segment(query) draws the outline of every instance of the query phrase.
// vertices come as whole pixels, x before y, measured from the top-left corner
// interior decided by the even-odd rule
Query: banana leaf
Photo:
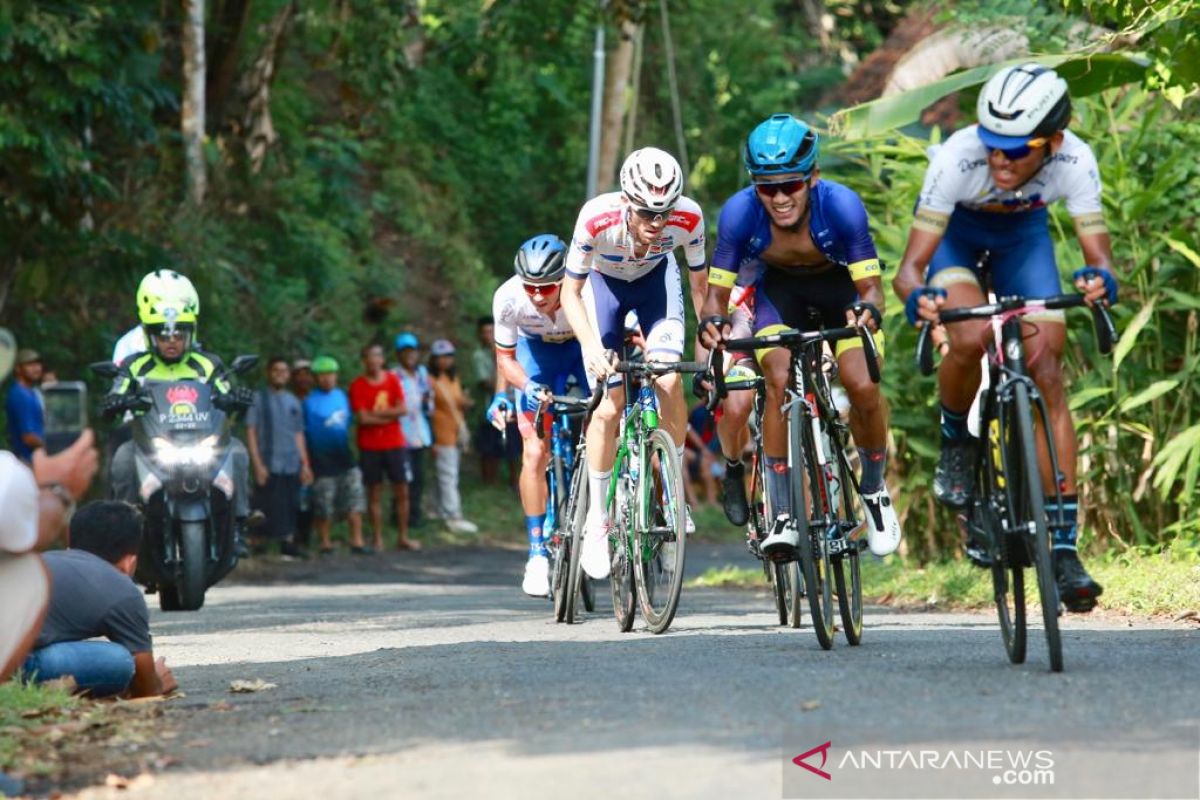
[[[829,135],[848,140],[867,138],[889,132],[919,122],[923,110],[949,94],[981,85],[1003,67],[1033,61],[1054,68],[1068,81],[1073,97],[1090,95],[1113,87],[1142,80],[1150,62],[1142,57],[1121,53],[1081,54],[1027,56],[1000,63],[976,67],[961,71],[916,89],[878,99],[836,112],[829,118]]]

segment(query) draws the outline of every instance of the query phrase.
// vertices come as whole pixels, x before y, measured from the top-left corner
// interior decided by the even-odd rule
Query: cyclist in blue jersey
[[[1116,302],[1117,292],[1110,238],[1103,220],[1098,166],[1090,147],[1067,129],[1072,108],[1067,83],[1052,70],[1033,63],[1004,68],[988,81],[978,97],[978,123],[952,134],[931,156],[902,263],[893,284],[912,322],[937,322],[937,309],[973,306],[986,302],[975,267],[986,250],[995,294],[1043,298],[1060,294],[1061,283],[1049,230],[1047,205],[1064,199],[1088,267],[1075,271],[1074,285],[1090,302]],[[1076,554],[1076,438],[1063,384],[1061,358],[1067,338],[1062,310],[1026,315],[1028,366],[1046,405],[1061,471],[1062,513],[1067,526],[1054,528],[1054,561],[1060,595],[1069,610],[1090,611],[1103,589],[1087,573]],[[978,321],[948,326],[949,349],[938,368],[943,445],[933,484],[937,500],[956,509],[965,506],[977,443],[968,431],[968,415],[981,381],[981,361],[988,322]],[[1047,452],[1039,453],[1048,516],[1056,521],[1060,510]],[[980,565],[986,564],[986,547],[968,541],[968,554]]]
[[[549,562],[544,528],[548,493],[546,478],[550,438],[539,438],[533,424],[539,405],[551,395],[565,393],[567,381],[573,374],[580,386],[588,386],[581,348],[560,305],[560,290],[566,271],[567,245],[555,235],[545,234],[528,239],[520,248],[514,260],[514,274],[494,293],[493,308],[498,381],[497,392],[486,416],[496,424],[506,424],[507,410],[514,408],[505,387],[515,387],[517,420],[523,443],[523,458],[519,486],[530,548],[522,585],[524,593],[537,597],[549,596]],[[547,431],[553,418],[547,413],[543,418]]]
[[[718,238],[703,312],[702,343],[710,348],[731,335],[726,313],[732,286],[748,282],[755,288],[753,334],[765,336],[790,328],[803,330],[861,324],[873,331],[882,356],[881,320],[884,305],[880,266],[862,200],[849,188],[819,177],[817,133],[789,114],[776,114],[756,127],[748,139],[743,159],[753,183],[727,200],[719,217]],[[850,427],[859,450],[862,467],[861,491],[871,551],[883,556],[899,547],[901,529],[884,481],[888,411],[879,386],[870,380],[859,339],[838,342],[836,350],[840,377],[850,401]],[[773,507],[780,513],[761,549],[769,555],[794,556],[799,541],[797,528],[790,524],[786,432],[783,410],[791,356],[787,349],[775,348],[757,353],[767,382],[767,411],[764,422],[765,473]],[[736,503],[746,508],[740,463],[730,463],[726,491],[737,492]],[[858,317],[851,308],[857,302],[867,307]]]

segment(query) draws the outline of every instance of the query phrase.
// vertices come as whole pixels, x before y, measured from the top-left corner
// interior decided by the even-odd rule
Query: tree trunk
[[[241,124],[245,147],[252,173],[260,172],[268,150],[279,138],[270,113],[270,92],[286,30],[296,10],[296,3],[292,2],[281,9],[266,27],[263,46],[249,71],[243,76],[239,92],[246,105]]]
[[[184,15],[182,50],[183,54],[183,91],[181,123],[187,181],[187,202],[197,208],[203,203],[206,190],[205,160],[203,147],[205,132],[205,80],[206,72],[204,39],[205,11],[204,0],[182,0]]]
[[[635,51],[635,47],[639,24],[629,20],[618,20],[620,35],[615,51],[609,60],[607,69],[601,139],[597,176],[599,192],[609,191],[614,184],[618,162],[622,130],[628,103],[627,96]]]
[[[206,85],[206,106],[209,129],[215,132],[224,124],[226,104],[237,80],[237,70],[242,41],[249,21],[253,0],[214,0],[211,7],[211,21],[208,27],[206,39],[207,57],[209,67]]]

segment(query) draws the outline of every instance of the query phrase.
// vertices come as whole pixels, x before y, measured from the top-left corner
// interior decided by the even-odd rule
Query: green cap
[[[338,372],[339,368],[338,362],[333,358],[329,356],[319,356],[312,361],[311,369],[314,374],[329,373],[333,373]]]

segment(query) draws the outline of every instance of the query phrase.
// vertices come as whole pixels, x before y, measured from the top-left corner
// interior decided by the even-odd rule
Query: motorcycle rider
[[[121,371],[108,395],[102,401],[102,413],[109,418],[127,412],[141,413],[140,387],[147,382],[191,380],[212,384],[214,391],[213,406],[227,413],[245,409],[253,404],[253,393],[246,387],[233,387],[221,377],[224,365],[216,355],[203,351],[194,345],[199,315],[199,302],[195,289],[187,278],[174,270],[160,269],[145,275],[138,288],[136,299],[138,317],[151,349],[127,357],[119,366]],[[125,441],[117,448],[110,467],[112,496],[136,504],[139,498],[133,441]],[[230,443],[235,491],[234,512],[240,541],[248,513],[248,480],[249,458],[243,442],[231,436]]]

